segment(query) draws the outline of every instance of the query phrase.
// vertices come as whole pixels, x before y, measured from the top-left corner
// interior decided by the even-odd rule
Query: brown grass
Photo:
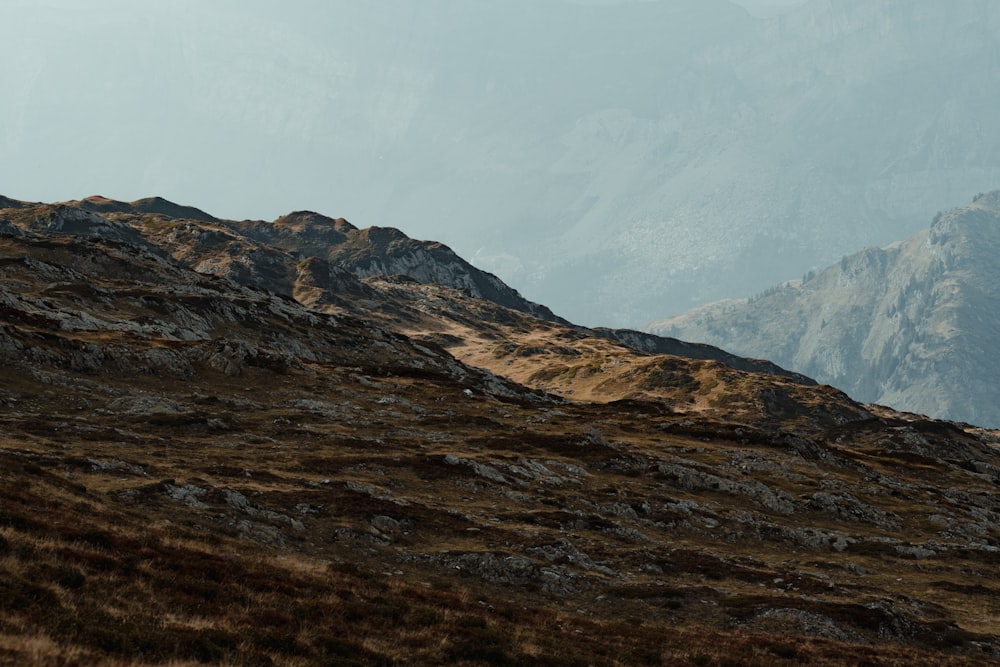
[[[544,382],[575,399],[566,403],[490,395],[476,379],[347,317],[326,325],[271,316],[221,323],[214,342],[189,344],[104,331],[64,332],[47,319],[5,318],[0,334],[29,343],[38,363],[11,354],[0,370],[0,664],[103,665],[485,664],[490,665],[970,665],[997,662],[1000,630],[994,591],[1000,565],[986,546],[1000,542],[995,524],[995,483],[956,457],[969,446],[977,459],[1000,466],[1000,456],[971,435],[913,421],[948,455],[899,456],[884,443],[902,418],[881,412],[862,423],[836,392],[728,370],[714,363],[636,354],[618,345],[508,314],[505,324],[473,336],[456,324],[433,330],[461,355]],[[246,296],[212,297],[225,283],[202,277],[197,298],[166,298],[128,277],[122,248],[103,253],[61,240],[28,244],[37,258],[94,269],[94,285],[113,295],[94,312],[154,318],[171,309],[249,308]],[[264,349],[230,377],[200,357],[228,337],[260,335],[310,340],[317,360],[283,360]],[[124,354],[179,348],[194,358],[189,375],[117,363]],[[898,526],[826,510],[809,500],[819,491],[899,516]],[[44,296],[67,310],[95,297],[81,286],[62,286]],[[13,258],[1,267],[33,298],[30,271]],[[130,409],[122,398],[166,400],[172,411]],[[935,555],[917,558],[895,548],[941,541]],[[104,362],[84,364],[87,344],[112,352]],[[768,506],[767,493],[788,498],[795,512]]]

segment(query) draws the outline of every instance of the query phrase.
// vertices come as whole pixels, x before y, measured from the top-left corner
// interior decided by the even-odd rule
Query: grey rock
[[[119,460],[101,461],[93,459],[88,459],[88,462],[91,463],[93,470],[108,471],[121,471],[136,475],[148,476],[146,470],[140,466]]]
[[[300,531],[306,530],[304,524],[299,520],[284,514],[263,508],[256,504],[249,501],[241,492],[230,489],[222,489],[222,495],[225,503],[234,509],[245,513],[254,518],[267,520],[280,523],[286,523],[295,530]]]
[[[178,487],[167,483],[166,488],[167,495],[177,501],[183,502],[193,509],[206,509],[210,507],[199,499],[207,493],[206,489],[190,484]]]
[[[109,408],[115,412],[121,414],[139,416],[145,416],[163,414],[179,414],[187,410],[175,401],[161,396],[145,395],[130,395],[115,399],[108,404]]]
[[[402,533],[402,524],[397,520],[384,515],[376,515],[371,521],[371,525],[380,532],[392,535]]]
[[[931,558],[937,556],[937,551],[920,546],[900,545],[895,547],[897,553],[904,556],[908,556],[920,560]]]
[[[886,512],[869,504],[862,502],[854,496],[843,492],[839,493],[817,492],[808,497],[807,508],[830,514],[839,519],[849,521],[869,523],[888,530],[898,530],[902,520],[898,515]]]
[[[274,526],[252,521],[246,519],[242,519],[236,522],[235,526],[241,537],[245,539],[249,539],[280,547],[284,547],[287,539],[284,533]]]
[[[468,459],[457,457],[451,454],[447,454],[442,460],[448,465],[465,465],[469,467],[479,476],[490,481],[505,485],[510,485],[515,482],[502,473],[496,468],[490,465]],[[519,483],[524,484],[526,483],[518,479]]]
[[[612,569],[596,563],[585,553],[579,550],[568,541],[563,540],[555,544],[541,546],[528,549],[529,553],[539,556],[550,562],[567,562],[586,571],[597,572],[609,576],[617,575]]]
[[[671,463],[663,463],[658,466],[659,473],[673,480],[681,488],[689,490],[712,490],[733,495],[743,496],[769,510],[778,513],[788,515],[795,511],[795,501],[785,492],[772,490],[761,482],[728,479],[711,473]]]
[[[469,573],[490,582],[514,585],[540,585],[544,592],[553,594],[564,595],[576,593],[575,575],[561,567],[551,565],[543,566],[527,557],[487,552],[485,553],[468,553],[442,560],[452,570]]]
[[[805,635],[840,641],[859,641],[863,638],[858,632],[850,630],[839,625],[831,618],[822,614],[798,609],[782,608],[765,609],[757,614],[749,626],[767,630],[773,622],[786,633],[790,626]]]

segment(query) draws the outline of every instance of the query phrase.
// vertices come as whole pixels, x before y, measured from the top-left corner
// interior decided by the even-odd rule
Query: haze
[[[724,0],[618,2],[583,0],[410,0],[22,1],[0,0],[5,36],[0,72],[0,195],[45,202],[100,194],[122,200],[158,195],[229,218],[271,218],[304,207],[367,225],[397,226],[411,236],[439,240],[558,313],[584,324],[634,326],[720,297],[749,295],[871,244],[888,243],[926,226],[936,211],[968,201],[977,192],[1000,187],[1000,87],[1000,4],[989,0],[745,0],[743,7]]]

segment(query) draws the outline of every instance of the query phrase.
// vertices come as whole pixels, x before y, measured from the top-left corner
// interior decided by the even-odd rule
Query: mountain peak
[[[401,241],[416,241],[397,228],[393,227],[382,227],[374,226],[360,230],[359,236],[359,240],[381,247],[385,247],[394,242]]]
[[[172,218],[197,220],[207,222],[217,222],[219,219],[195,207],[178,204],[158,196],[134,200],[129,205],[136,211],[144,213],[153,213],[167,216]]]
[[[989,192],[977,194],[973,199],[970,208],[986,209],[1000,214],[1000,190],[994,190]]]
[[[115,201],[102,195],[92,195],[80,201],[90,203],[97,205],[106,205],[111,204]]]
[[[299,231],[310,227],[323,228],[331,228],[338,232],[345,233],[358,229],[344,218],[334,218],[309,210],[302,210],[292,212],[275,220],[273,224],[277,226],[290,228]]]
[[[195,220],[207,222],[214,222],[219,220],[203,211],[194,207],[177,204],[162,197],[156,196],[138,199],[130,202],[117,200],[101,195],[92,195],[79,200],[65,202],[65,204],[86,210],[104,214],[115,213],[142,213],[163,215],[170,218]]]

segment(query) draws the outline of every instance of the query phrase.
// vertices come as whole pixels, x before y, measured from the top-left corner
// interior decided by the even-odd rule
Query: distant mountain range
[[[730,295],[749,296],[782,279],[826,265],[864,245],[882,245],[914,233],[940,208],[956,206],[1000,182],[1000,86],[1000,4],[991,0],[809,0],[779,16],[759,19],[726,0],[667,0],[648,2],[572,2],[568,0],[384,0],[306,0],[285,6],[259,1],[206,3],[181,0],[152,6],[115,2],[113,10],[53,3],[17,3],[3,10],[10,56],[1,62],[0,179],[10,193],[36,193],[56,182],[69,192],[103,192],[111,182],[124,193],[162,192],[228,216],[275,214],[305,206],[443,241],[467,259],[574,322],[628,327]],[[142,145],[142,165],[115,159],[93,161],[83,170],[67,155],[131,155]],[[119,77],[122,50],[138,66]],[[89,35],[111,31],[116,40],[95,45]],[[71,113],[67,98],[91,114]]]
[[[825,269],[767,290],[754,298],[723,301],[650,324],[650,332],[708,342],[745,355],[759,355],[843,389],[859,401],[879,403],[932,416],[1000,427],[1000,355],[1000,191],[978,195],[970,206],[937,214],[930,227],[903,241],[858,252]]]

